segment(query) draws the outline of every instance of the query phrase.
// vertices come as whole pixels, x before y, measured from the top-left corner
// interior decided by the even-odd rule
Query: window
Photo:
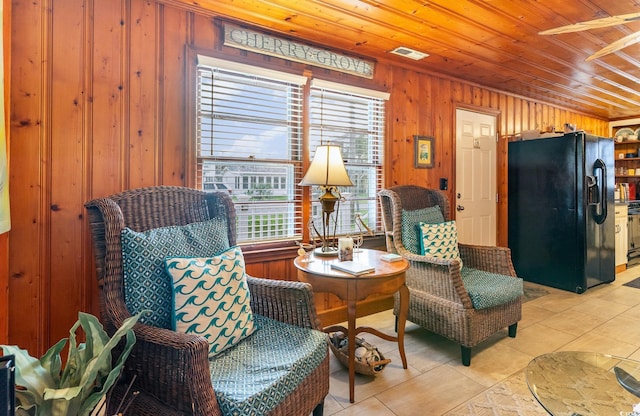
[[[361,218],[371,229],[381,230],[381,222],[376,192],[383,186],[383,165],[385,114],[384,110],[387,94],[352,87],[321,80],[312,80],[310,96],[310,135],[309,146],[311,157],[315,148],[322,142],[340,145],[348,174],[354,186],[339,189],[345,200],[340,206],[337,215],[337,234],[348,234],[357,231],[354,220],[356,214],[360,214]],[[312,207],[312,214],[314,218],[321,216],[321,206],[315,197]],[[319,189],[315,189],[314,196],[318,195]]]
[[[355,186],[340,190],[347,200],[340,205],[338,233],[351,233],[355,227],[353,219],[358,212],[372,229],[380,229],[376,193],[382,184],[384,129],[384,99],[344,85],[314,80],[308,98],[304,97],[305,77],[288,74],[202,56],[198,56],[196,115],[197,186],[206,191],[222,190],[229,192],[236,206],[238,243],[300,239],[306,231],[302,221],[303,193],[299,183],[303,175],[302,148],[307,145],[311,158],[315,148],[322,141],[341,145],[349,174]],[[313,189],[312,216],[319,216],[318,189]],[[303,111],[306,104],[310,115],[309,132],[304,134]]]

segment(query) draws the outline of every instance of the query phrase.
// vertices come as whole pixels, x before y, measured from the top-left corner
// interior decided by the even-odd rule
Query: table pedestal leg
[[[399,290],[399,297],[400,299],[397,334],[397,339],[399,351],[404,369],[407,369],[407,361],[404,346],[404,335],[406,322],[408,314],[409,300],[409,291],[406,285],[403,285]]]
[[[349,399],[352,404],[354,400],[355,366],[355,360],[356,316],[356,301],[349,301],[347,310],[348,314],[348,327],[347,334],[348,338],[349,376]]]

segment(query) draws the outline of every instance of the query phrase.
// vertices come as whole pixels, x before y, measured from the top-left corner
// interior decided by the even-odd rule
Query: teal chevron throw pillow
[[[437,224],[430,224],[422,222],[419,224],[420,234],[421,254],[446,259],[458,259],[462,268],[462,260],[460,257],[458,247],[458,235],[455,221],[450,221]]]
[[[423,208],[415,210],[402,210],[401,217],[402,231],[402,243],[407,250],[415,254],[421,254],[420,233],[419,226],[420,222],[433,224],[434,223],[441,223],[445,221],[441,209],[439,205],[434,205],[436,206]]]
[[[213,256],[229,248],[227,229],[227,222],[225,218],[215,218],[207,221],[178,226],[174,226],[151,229],[143,232],[137,232],[127,228],[122,231],[121,236],[123,259],[125,304],[132,315],[147,309],[148,314],[143,315],[140,321],[145,324],[168,329],[171,327],[172,304],[172,293],[171,278],[166,274],[164,259],[168,256]]]
[[[240,247],[233,247],[219,255],[208,258],[183,258],[177,257],[165,259],[166,269],[172,278],[174,301],[173,329],[180,332],[197,334],[205,337],[210,344],[209,355],[211,357],[236,344],[254,332],[254,318],[250,305],[250,295],[246,279],[244,258]]]

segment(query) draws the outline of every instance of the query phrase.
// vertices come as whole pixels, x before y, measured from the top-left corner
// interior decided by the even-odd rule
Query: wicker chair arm
[[[212,387],[208,364],[208,355],[209,345],[205,338],[191,334],[187,334],[141,324],[137,324],[134,328],[137,340],[126,365],[136,374],[135,387],[140,389],[172,408],[185,413],[197,415],[222,415]]]
[[[510,249],[505,247],[484,246],[459,244],[460,255],[463,261],[464,266],[499,274],[510,276],[517,277],[514,267],[511,260],[511,253]]]
[[[397,254],[401,255],[406,259],[411,262],[426,263],[443,266],[448,266],[454,262],[452,260],[429,256],[424,255],[416,254],[408,250],[404,246],[400,245],[397,248]],[[459,266],[459,262],[455,261],[457,262]]]
[[[279,321],[306,328],[321,329],[321,324],[316,312],[311,285],[306,283],[280,280],[259,278],[247,276],[247,280],[251,297],[251,307],[253,312]]]
[[[413,290],[423,291],[461,305],[465,308],[473,308],[472,302],[466,289],[462,281],[460,271],[461,269],[459,260],[446,259],[429,256],[418,255],[410,252],[400,245],[398,253],[410,262],[410,268],[407,272],[407,285]]]

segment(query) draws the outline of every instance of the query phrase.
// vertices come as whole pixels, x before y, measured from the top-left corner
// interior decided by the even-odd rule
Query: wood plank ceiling
[[[640,21],[587,31],[547,36],[538,35],[540,31],[588,20],[623,14],[640,12],[640,0],[416,0],[198,0],[166,0],[167,3],[179,3],[200,11],[212,11],[213,15],[224,17],[278,33],[305,40],[316,45],[382,61],[392,60],[400,65],[461,79],[607,119],[627,118],[640,115],[640,44],[630,46],[618,52],[587,62],[586,58],[612,42],[640,30]],[[388,53],[398,47],[407,47],[430,55],[418,61]]]

